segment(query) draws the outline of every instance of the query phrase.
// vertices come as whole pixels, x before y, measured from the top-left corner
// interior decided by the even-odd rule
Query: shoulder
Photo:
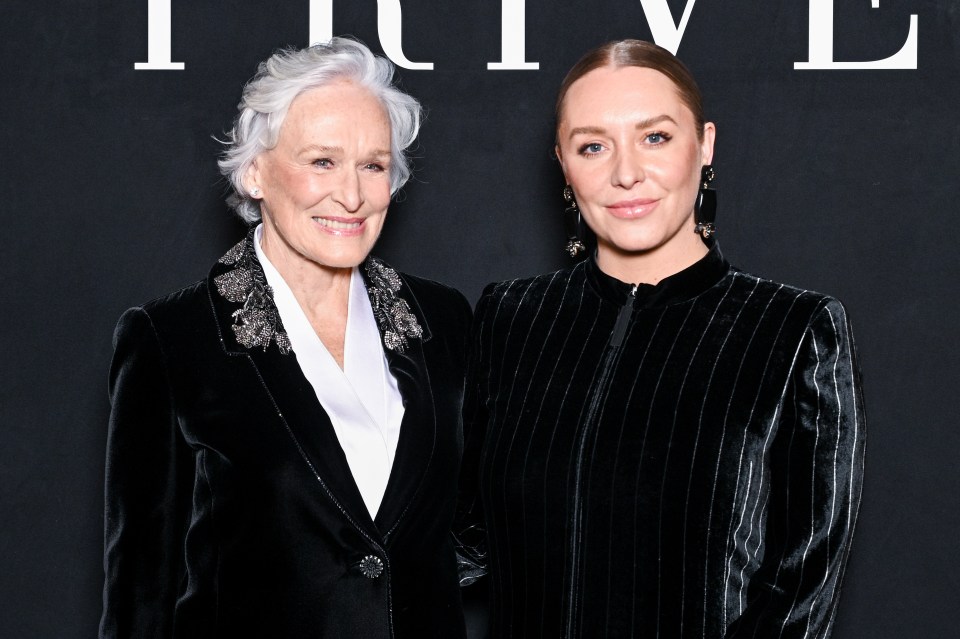
[[[847,324],[847,309],[840,300],[830,295],[793,285],[779,282],[735,269],[730,269],[731,287],[748,296],[754,305],[761,304],[772,314],[782,314],[787,318],[808,328],[815,324],[833,319],[834,323]]]
[[[178,323],[195,319],[197,312],[209,311],[209,298],[207,282],[202,280],[163,296],[152,299],[131,310],[139,310],[151,318],[154,322],[163,324]]]
[[[208,302],[207,289],[207,282],[202,279],[176,291],[157,297],[142,304],[138,307],[148,314],[161,316],[172,313],[182,312],[200,303]]]
[[[484,289],[483,296],[497,299],[520,298],[528,296],[532,293],[545,292],[559,283],[567,283],[579,272],[583,270],[583,264],[548,273],[526,278],[520,278],[491,283]]]
[[[471,306],[463,294],[455,288],[436,281],[397,271],[381,259],[370,256],[361,270],[365,270],[368,283],[373,287],[388,286],[406,301],[414,315],[420,318],[429,327],[428,334],[435,334],[439,331],[446,334],[465,334],[469,328],[472,315]],[[391,284],[389,280],[394,280],[396,284]]]
[[[418,303],[427,311],[439,307],[461,311],[465,308],[469,314],[470,305],[465,296],[456,288],[436,281],[401,272],[398,273],[405,284],[416,298]]]
[[[585,279],[583,275],[583,263],[575,266],[531,277],[495,282],[486,286],[477,305],[477,314],[494,309],[520,312],[525,308],[540,307],[546,300],[555,297],[548,294],[556,291],[565,290],[572,284],[582,283]]]
[[[159,338],[162,334],[182,332],[195,329],[198,317],[205,313],[210,314],[210,303],[206,281],[201,280],[181,289],[130,308],[123,313],[118,322],[114,336],[114,343],[125,334],[141,334],[145,331],[151,332]]]

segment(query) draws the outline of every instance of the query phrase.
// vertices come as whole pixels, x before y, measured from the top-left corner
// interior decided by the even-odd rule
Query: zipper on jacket
[[[626,301],[619,311],[610,341],[610,346],[615,350],[619,350],[622,344],[632,313],[638,285],[633,285]]]
[[[574,478],[573,512],[571,518],[571,531],[569,540],[571,549],[571,575],[567,602],[568,610],[565,639],[573,639],[575,622],[577,615],[577,600],[580,565],[580,543],[582,508],[582,475],[584,456],[588,435],[602,403],[601,398],[605,395],[615,362],[622,346],[632,316],[638,285],[634,285],[619,311],[611,334],[598,380],[594,387],[582,430],[578,439]]]

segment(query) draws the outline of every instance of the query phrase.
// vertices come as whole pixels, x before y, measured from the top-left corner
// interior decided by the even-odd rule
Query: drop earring
[[[699,234],[704,240],[709,238],[716,233],[715,222],[717,203],[716,190],[709,188],[716,176],[714,168],[710,165],[703,165],[701,172],[701,184],[694,207],[694,219],[696,224],[694,232]]]
[[[564,212],[564,223],[568,240],[565,247],[566,252],[572,257],[576,257],[587,248],[579,237],[581,221],[581,214],[572,190],[571,185],[566,185],[563,190],[563,197],[567,205]]]

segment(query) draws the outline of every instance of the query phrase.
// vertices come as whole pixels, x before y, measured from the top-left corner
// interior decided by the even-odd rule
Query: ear
[[[703,134],[701,144],[701,165],[712,164],[716,131],[715,123],[710,122],[704,123]]]
[[[256,157],[247,168],[243,180],[243,184],[250,197],[254,199],[262,199],[262,187],[261,185],[262,177],[259,165],[259,157]],[[261,189],[257,195],[252,194],[254,188]]]
[[[566,168],[561,149],[559,144],[555,144],[554,148],[554,152],[565,178],[565,182],[569,183],[569,181],[566,177]]]

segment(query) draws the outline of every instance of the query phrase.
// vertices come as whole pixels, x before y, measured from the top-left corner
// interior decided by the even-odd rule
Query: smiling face
[[[390,123],[386,111],[369,90],[344,80],[304,92],[293,101],[282,124],[276,146],[257,157],[247,176],[246,189],[258,188],[264,228],[262,246],[266,255],[286,279],[315,269],[336,270],[355,267],[366,258],[380,234],[390,199]]]
[[[563,101],[556,150],[566,178],[574,192],[585,222],[598,237],[598,264],[606,273],[627,281],[635,281],[637,271],[658,273],[657,280],[691,265],[706,253],[706,247],[694,231],[693,206],[698,191],[701,166],[711,163],[715,131],[713,123],[705,124],[701,135],[689,108],[683,103],[673,82],[659,71],[643,67],[627,66],[618,68],[604,67],[591,71],[571,84]]]

